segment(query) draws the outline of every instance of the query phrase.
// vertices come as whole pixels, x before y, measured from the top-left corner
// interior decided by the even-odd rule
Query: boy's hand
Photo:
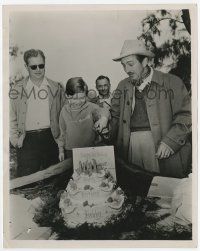
[[[60,152],[62,153],[59,153],[59,159],[60,161],[64,161],[65,157],[64,159],[65,155],[64,157],[64,152]]]
[[[97,121],[96,122],[94,125],[95,131],[96,129],[99,133],[100,132],[107,126],[108,120],[106,117],[102,117]]]
[[[110,135],[109,129],[107,127],[105,128],[101,131],[101,136],[105,139],[109,139]]]

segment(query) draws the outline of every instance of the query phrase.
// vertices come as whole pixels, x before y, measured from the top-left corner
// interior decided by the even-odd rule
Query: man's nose
[[[124,67],[125,72],[127,73],[131,72],[131,67],[127,65]]]

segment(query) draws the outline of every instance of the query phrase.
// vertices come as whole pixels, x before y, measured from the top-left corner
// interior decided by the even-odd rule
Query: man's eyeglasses
[[[45,65],[46,64],[40,64],[38,65],[32,65],[28,66],[33,70],[36,70],[38,66],[39,69],[44,69]]]

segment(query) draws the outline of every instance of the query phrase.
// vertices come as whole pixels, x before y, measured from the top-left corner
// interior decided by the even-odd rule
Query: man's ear
[[[24,64],[25,67],[28,71],[28,67],[27,64]]]
[[[148,64],[148,59],[149,58],[145,57],[142,62],[143,67],[146,67]]]
[[[69,100],[73,98],[73,95],[69,95],[65,93],[65,97]]]

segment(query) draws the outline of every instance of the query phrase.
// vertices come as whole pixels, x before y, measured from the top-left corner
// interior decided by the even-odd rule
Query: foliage
[[[16,57],[17,57],[19,49],[18,46],[10,46],[9,49],[9,54],[10,56],[15,58]]]
[[[17,69],[18,65],[18,63],[19,57],[23,55],[23,51],[20,50],[18,45],[10,45],[9,48],[9,52],[10,68],[10,72],[9,81],[10,85],[14,84],[18,81],[22,80],[24,77],[22,72],[21,69]]]
[[[143,32],[138,38],[146,42],[147,47],[151,48],[155,54],[154,65],[159,68],[164,66],[167,59],[172,61],[173,63],[169,65],[170,70],[175,74],[182,78],[187,88],[190,89],[191,73],[191,45],[190,36],[187,30],[181,17],[173,12],[165,10],[159,10],[155,12],[148,15],[142,22]],[[189,19],[189,11],[188,16],[187,22]],[[168,30],[169,34],[165,34]]]

